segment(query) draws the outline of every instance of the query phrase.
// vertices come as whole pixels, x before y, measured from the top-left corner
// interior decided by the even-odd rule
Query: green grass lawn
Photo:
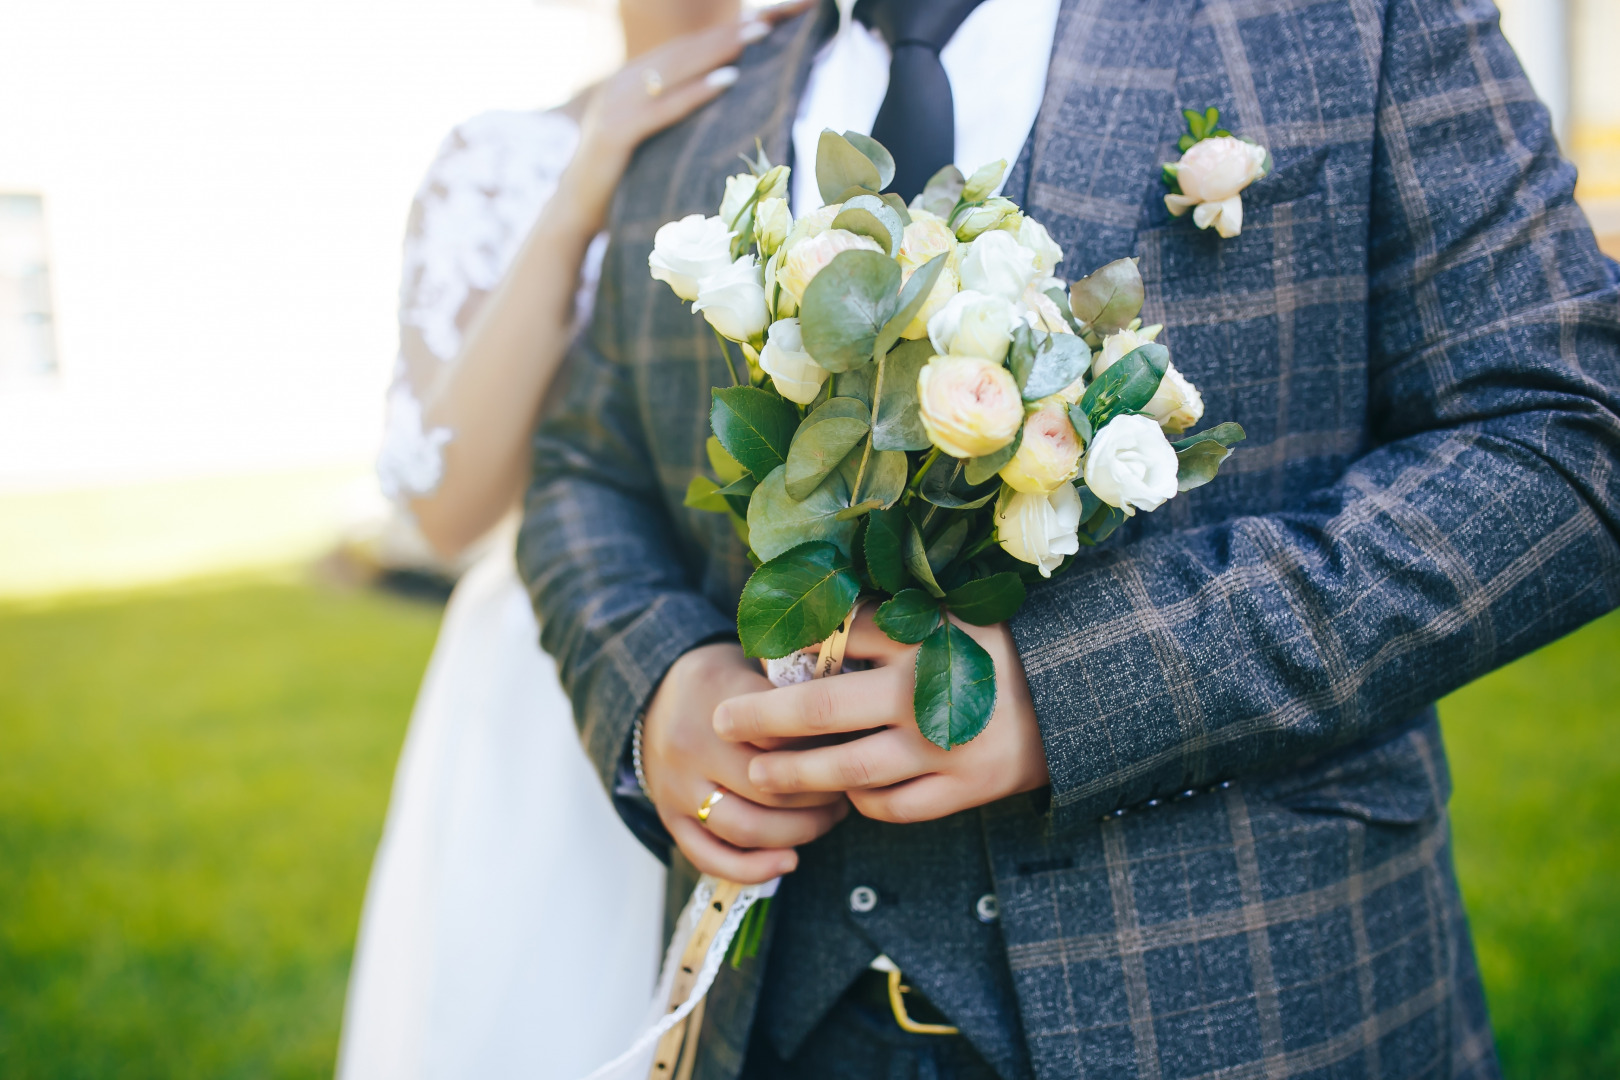
[[[0,606],[0,1078],[317,1077],[331,1075],[353,933],[395,757],[439,615],[431,606],[289,579],[227,582],[29,606]],[[1613,616],[1457,694],[1443,706],[1456,783],[1454,807],[1458,860],[1508,1074],[1514,1080],[1620,1076],[1620,741],[1613,736],[1620,692],[1620,615]]]

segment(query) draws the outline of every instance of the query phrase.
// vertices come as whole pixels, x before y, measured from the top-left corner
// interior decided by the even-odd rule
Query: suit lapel
[[[1116,0],[1065,0],[1060,13],[1044,101],[1018,168],[1024,207],[1045,225],[1065,251],[1064,276],[1075,280],[1110,260],[1133,254],[1144,212],[1162,192],[1159,164],[1174,159],[1174,141],[1182,125],[1176,98],[1176,79],[1181,54],[1199,0],[1147,0],[1129,4]]]

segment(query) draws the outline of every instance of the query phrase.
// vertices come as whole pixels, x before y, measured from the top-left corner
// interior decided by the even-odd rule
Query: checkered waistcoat
[[[1431,702],[1619,604],[1620,274],[1596,249],[1547,121],[1485,0],[1069,0],[1061,10],[1044,106],[1009,188],[1062,244],[1070,278],[1120,256],[1139,256],[1151,321],[1216,420],[1240,420],[1250,435],[1214,483],[1179,497],[1032,594],[1013,626],[1047,751],[1052,787],[928,827],[889,827],[876,852],[891,882],[872,913],[837,915],[884,945],[929,995],[944,1003],[975,971],[937,969],[950,943],[973,932],[969,894],[932,902],[905,894],[908,868],[973,848],[999,901],[998,950],[1017,1000],[1010,1020],[955,1016],[1004,1076],[1169,1078],[1494,1076],[1498,1068],[1448,851],[1446,765]],[[538,435],[518,557],[592,757],[611,786],[633,722],[671,661],[696,643],[728,634],[748,565],[727,522],[681,506],[687,482],[703,470],[710,388],[730,383],[709,329],[646,271],[654,229],[686,213],[713,213],[726,176],[758,140],[782,162],[803,79],[829,24],[828,7],[783,26],[743,57],[739,82],[715,103],[643,145],[620,189],[594,322]],[[1275,171],[1246,193],[1243,232],[1228,240],[1167,215],[1158,165],[1175,158],[1181,108],[1215,105],[1229,128],[1271,148]],[[740,1063],[760,981],[756,962],[718,984],[705,1024],[699,1078],[732,1076]],[[656,845],[668,843],[625,799],[626,818]]]

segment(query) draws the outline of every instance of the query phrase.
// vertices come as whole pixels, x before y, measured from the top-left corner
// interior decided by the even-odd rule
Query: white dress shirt
[[[1042,102],[1060,0],[984,0],[965,20],[939,55],[951,84],[955,113],[955,162],[965,175],[1000,157],[1012,167],[1030,133]],[[822,206],[814,175],[815,154],[822,129],[869,134],[887,91],[891,51],[880,35],[851,17],[855,0],[838,0],[840,28],[815,57],[793,127],[794,167],[792,198],[795,217]]]

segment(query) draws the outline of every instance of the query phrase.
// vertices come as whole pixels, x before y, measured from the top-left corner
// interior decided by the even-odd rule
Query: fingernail
[[[757,758],[749,764],[748,773],[750,783],[765,790],[769,790],[767,770]]]
[[[716,69],[705,76],[705,83],[711,87],[722,88],[729,87],[737,81],[739,76],[739,69],[733,66],[727,66]]]
[[[725,706],[721,705],[717,708],[712,717],[712,727],[717,737],[726,738],[732,733],[733,723]]]
[[[771,28],[765,21],[754,20],[742,24],[739,29],[739,39],[747,45],[758,41],[769,35]]]

